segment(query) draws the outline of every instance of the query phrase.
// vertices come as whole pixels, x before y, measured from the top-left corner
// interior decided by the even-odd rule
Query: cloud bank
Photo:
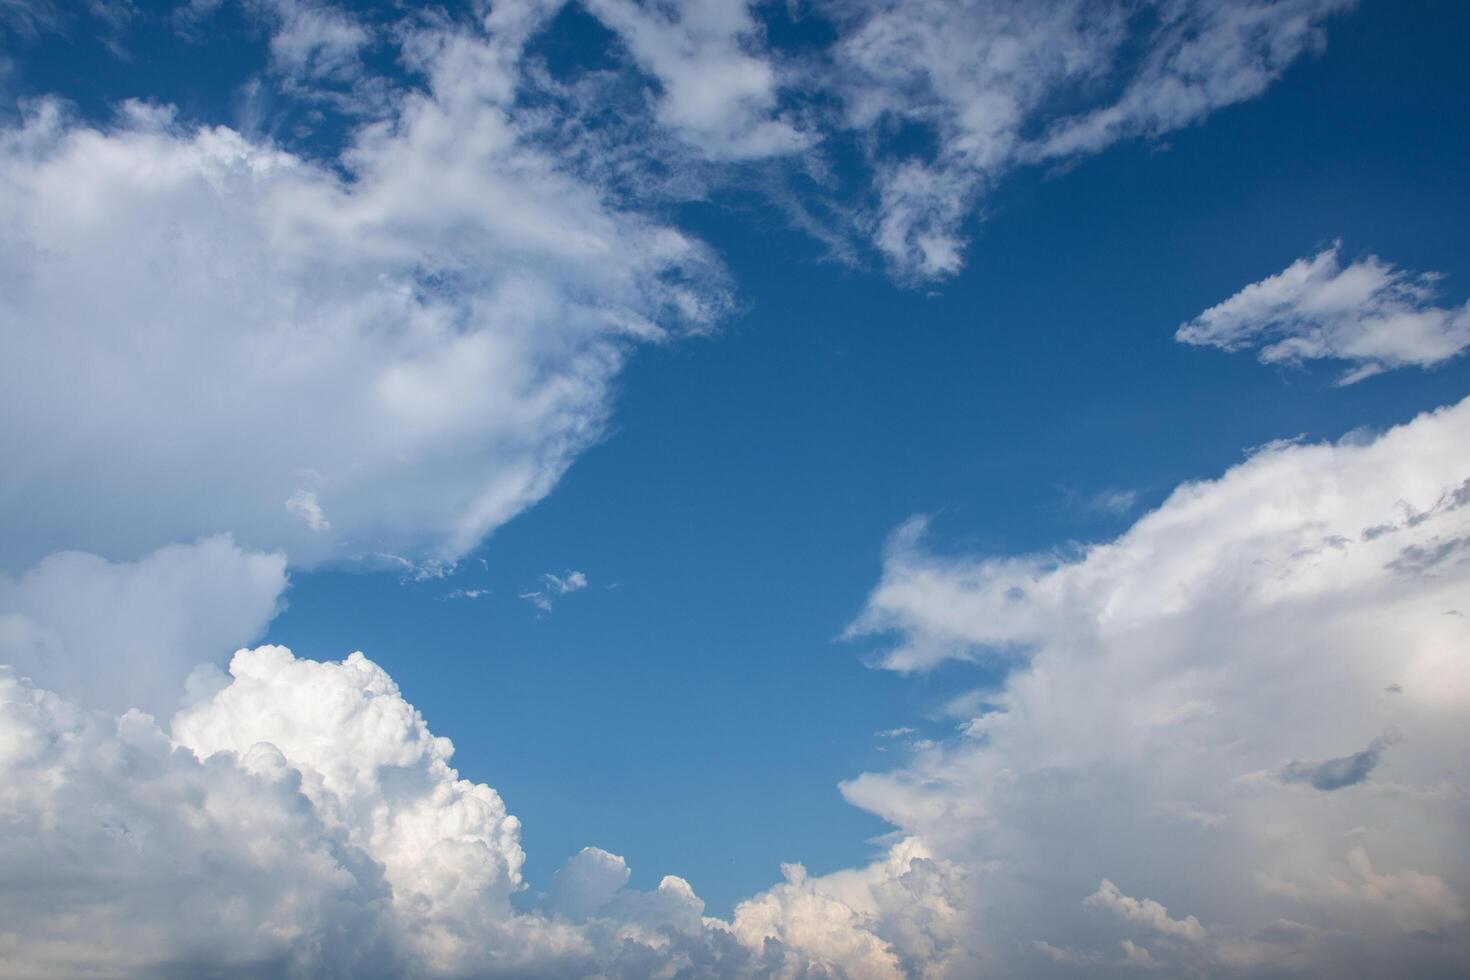
[[[896,771],[865,774],[843,785],[846,796],[971,874],[964,908],[971,942],[1027,976],[1080,964],[1122,969],[1145,962],[1174,973],[1453,976],[1470,966],[1470,865],[1461,846],[1468,820],[1463,747],[1470,738],[1470,463],[1470,400],[1366,439],[1267,446],[1216,480],[1185,484],[1119,538],[1076,553],[999,558],[944,557],[926,548],[922,521],[894,535],[881,581],[852,632],[891,636],[882,665],[911,673],[956,660],[982,663],[1005,678],[959,703],[984,705],[957,715],[958,735],[917,751]]]
[[[268,646],[236,652],[228,676],[177,713],[167,729],[136,709],[117,715],[88,712],[0,667],[0,873],[0,957],[9,976],[150,976],[801,977],[900,978],[953,944],[950,870],[910,841],[872,867],[812,881],[793,865],[786,882],[740,905],[729,922],[703,916],[703,904],[686,881],[666,876],[654,892],[631,891],[623,858],[591,847],[570,858],[533,911],[515,911],[510,895],[525,889],[519,823],[493,788],[459,778],[449,740],[435,736],[386,673],[358,652],[336,664],[297,659],[285,648]]]

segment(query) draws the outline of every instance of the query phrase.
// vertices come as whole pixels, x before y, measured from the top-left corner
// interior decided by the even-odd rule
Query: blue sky
[[[1330,973],[1356,954],[1329,934],[1378,936],[1382,964],[1450,975],[1465,964],[1468,867],[1443,849],[1464,830],[1463,761],[1453,761],[1470,702],[1428,700],[1414,723],[1364,712],[1318,664],[1319,699],[1292,733],[1250,727],[1270,692],[1179,695],[1166,717],[1227,717],[1261,743],[1217,766],[1246,802],[1216,805],[1246,842],[1286,824],[1322,840],[1410,828],[1323,855],[1222,845],[1265,896],[1301,904],[1252,923],[1246,884],[1191,877],[1146,847],[1149,834],[1067,829],[1095,806],[1100,828],[1209,808],[1180,789],[1138,788],[1174,763],[1119,754],[1073,766],[973,726],[996,715],[1048,718],[1024,685],[1082,654],[1166,645],[1214,652],[1170,678],[1265,678],[1258,649],[1343,642],[1355,601],[1409,650],[1453,644],[1414,602],[1466,594],[1453,509],[1435,510],[1464,476],[1463,422],[1416,422],[1423,439],[1383,434],[1466,396],[1470,365],[1451,353],[1365,354],[1357,330],[1383,312],[1438,315],[1451,345],[1470,292],[1466,12],[1459,4],[1226,3],[1218,9],[1262,18],[1243,69],[1220,57],[1202,110],[1132,109],[1166,90],[1171,15],[1208,40],[1209,19],[1188,4],[1119,6],[1104,71],[1042,89],[1015,132],[977,151],[963,114],[994,91],[1029,93],[1027,71],[922,91],[863,75],[840,52],[892,10],[882,3],[550,6],[506,71],[515,95],[487,94],[443,53],[441,33],[501,43],[482,10],[224,1],[213,5],[0,6],[7,135],[23,131],[45,98],[65,100],[61,130],[184,146],[200,126],[222,126],[357,187],[398,165],[363,133],[407,131],[412,92],[433,90],[452,127],[474,128],[450,82],[503,112],[532,161],[506,165],[602,207],[588,232],[577,203],[521,217],[510,194],[466,188],[453,164],[311,241],[342,244],[331,259],[284,242],[320,182],[280,190],[260,245],[236,246],[233,204],[186,241],[221,242],[218,262],[293,300],[238,328],[311,322],[342,349],[270,386],[207,385],[212,373],[253,379],[255,346],[193,352],[190,317],[229,319],[192,293],[175,303],[177,252],[148,253],[159,283],[109,302],[110,274],[82,264],[75,284],[105,312],[82,322],[19,257],[0,281],[27,284],[3,313],[10,357],[79,377],[48,331],[138,386],[100,387],[97,406],[7,422],[9,548],[0,610],[50,629],[35,570],[45,554],[76,548],[122,568],[160,548],[227,531],[243,555],[281,554],[279,569],[250,573],[251,610],[150,638],[144,625],[99,617],[96,636],[136,625],[146,651],[197,636],[158,703],[176,706],[188,665],[209,662],[170,730],[174,745],[227,747],[254,723],[224,717],[229,650],[263,640],[324,663],[361,650],[397,683],[470,782],[491,785],[517,819],[524,867],[504,922],[591,921],[552,882],[566,858],[593,844],[632,868],[619,910],[676,874],[747,944],[739,902],[766,902],[784,950],[837,976],[968,976],[983,962],[1029,975],[1122,974],[1143,955],[1176,970]],[[1190,532],[1232,573],[1163,625],[1108,633],[1156,559],[1123,569],[1091,641],[1017,625],[983,603],[998,566],[1024,564],[1017,598],[1112,559],[1189,516],[1175,488],[1196,480],[1222,500],[1269,468],[1260,508],[1291,511],[1307,530],[1404,512],[1442,515],[1396,561],[1448,548],[1418,585],[1317,595],[1292,622],[1242,610],[1222,628],[1215,603],[1306,552],[1274,551],[1225,520]],[[406,327],[351,320],[354,296],[393,278],[453,325],[386,357],[383,378],[448,337],[509,329],[516,339],[482,376],[458,347],[411,395],[449,420],[384,436],[347,390],[372,385],[379,340]],[[1204,311],[1335,246],[1339,267],[1402,269],[1401,293],[1246,308],[1240,329],[1310,338],[1328,350],[1261,363],[1262,340],[1179,342],[1181,324],[1225,330]],[[946,907],[969,925],[917,952],[883,906],[849,902],[844,869],[879,868],[907,840],[964,882]],[[1394,786],[1436,787],[1459,804],[1392,813],[1362,785],[1306,799],[1277,763],[1347,757],[1379,737]],[[782,918],[805,896],[847,901],[862,938],[834,953]],[[974,796],[1030,767],[1065,786],[1113,786],[1038,817],[1039,802]],[[505,967],[495,931],[446,974],[611,975],[555,959]],[[84,651],[6,639],[22,673],[104,673]],[[191,229],[214,199],[141,195],[136,227]],[[1319,897],[1355,873],[1390,896],[1418,881],[1384,918]],[[65,155],[6,135],[6,179],[19,188]],[[1110,105],[1135,121],[1074,152],[1044,146]],[[745,93],[694,116],[678,98],[701,75]],[[711,312],[668,324],[667,282],[689,282]],[[1310,483],[1322,452],[1385,481]],[[503,481],[512,503],[467,524],[465,501]],[[125,99],[176,106],[171,121],[118,122]],[[45,242],[52,217],[7,200],[14,226]],[[895,161],[915,161],[939,189],[906,199]],[[616,238],[610,260],[567,258],[584,232]],[[92,442],[90,415],[125,401],[142,407]],[[321,33],[294,68],[282,39],[305,22]],[[149,381],[206,365],[203,389]],[[1117,859],[1097,875],[1091,858],[1032,859],[1072,848]],[[895,536],[915,514],[929,517],[922,545]],[[1010,29],[955,13],[954,34]],[[942,49],[916,54],[929,80],[944,74]],[[78,220],[75,241],[128,242]],[[159,601],[194,610],[231,600],[183,595]],[[698,244],[674,259],[653,227]],[[1104,912],[1144,930],[1120,944]],[[670,331],[657,338],[619,325],[643,317]],[[394,883],[396,853],[364,845]],[[1047,624],[1095,615],[1047,606]],[[985,917],[1001,900],[1024,924]],[[889,107],[867,126],[864,98]],[[1311,511],[1341,497],[1348,516]],[[1342,385],[1345,368],[1380,372]]]
[[[864,644],[836,641],[879,573],[883,538],[912,513],[932,513],[950,548],[1008,555],[1110,537],[1181,482],[1217,474],[1257,445],[1282,437],[1334,438],[1353,428],[1386,426],[1458,397],[1470,377],[1460,363],[1333,390],[1331,368],[1264,369],[1249,358],[1181,347],[1171,337],[1177,323],[1330,239],[1451,274],[1446,292],[1460,296],[1470,204],[1458,164],[1470,155],[1470,131],[1441,125],[1470,94],[1448,30],[1437,52],[1406,32],[1383,31],[1371,7],[1341,21],[1324,56],[1299,63],[1264,99],[1231,109],[1159,145],[1120,146],[1065,173],[1023,175],[993,197],[964,276],[937,289],[898,289],[881,275],[822,262],[812,242],[748,199],[691,204],[684,217],[731,265],[744,309],[714,337],[639,353],[623,377],[611,433],[579,460],[549,498],[497,533],[448,584],[329,572],[297,577],[269,638],[320,658],[362,648],[383,663],[485,779],[510,796],[526,823],[531,872],[594,839],[626,856],[650,886],[665,869],[696,881],[711,904],[734,903],[794,856],[825,872],[862,860],[883,825],[840,799],[836,782],[886,762],[873,732],[905,726],[943,731],[930,717],[937,704],[980,679],[969,666],[948,676],[902,679],[863,668]],[[592,584],[541,619],[516,596],[565,569],[584,569]],[[1135,505],[1115,514],[1097,499],[1118,491],[1137,494]],[[452,588],[490,588],[485,599],[443,601]],[[791,804],[776,822],[767,817],[772,797]],[[503,725],[525,735],[502,744]]]

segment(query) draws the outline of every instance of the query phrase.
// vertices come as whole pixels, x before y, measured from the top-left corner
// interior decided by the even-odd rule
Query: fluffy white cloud
[[[541,11],[499,4],[484,27],[406,33],[404,55],[427,79],[424,89],[399,92],[389,118],[357,128],[340,160],[318,163],[225,128],[186,126],[168,109],[132,103],[106,129],[77,123],[54,101],[31,105],[23,123],[0,132],[0,452],[0,492],[6,500],[0,561],[21,568],[57,548],[77,547],[118,558],[227,529],[246,547],[285,549],[296,564],[390,552],[413,560],[451,560],[547,491],[579,450],[597,435],[608,408],[609,386],[632,344],[709,325],[723,306],[719,276],[704,249],[676,231],[615,209],[596,187],[563,173],[506,107],[518,84],[517,54]],[[302,57],[323,57],[315,42]]]
[[[66,691],[68,696],[87,705],[121,711],[137,707],[163,716],[177,708],[189,670],[204,662],[223,662],[230,652],[259,637],[275,614],[286,583],[284,555],[243,551],[227,535],[159,549],[136,562],[109,562],[93,554],[74,552],[55,553],[15,579],[0,573],[0,660],[43,687]]]
[[[1350,384],[1386,370],[1407,366],[1430,367],[1461,354],[1470,343],[1470,302],[1452,309],[1434,305],[1438,274],[1411,274],[1372,255],[1344,266],[1339,258],[1339,243],[1308,259],[1299,259],[1280,273],[1250,285],[1178,328],[1177,337],[1181,342],[1231,351],[1258,346],[1260,362],[1293,364],[1316,358],[1351,362],[1338,384]]]
[[[865,774],[843,786],[848,799],[885,817],[941,857],[969,870],[972,888],[962,906],[974,944],[1020,958],[1009,966],[1031,974],[1078,962],[1121,965],[1144,958],[1169,971],[1456,975],[1470,967],[1469,868],[1463,745],[1470,742],[1470,400],[1373,436],[1356,435],[1335,444],[1267,446],[1217,480],[1183,485],[1118,539],[1074,553],[993,559],[937,556],[923,547],[919,522],[895,535],[882,579],[853,632],[896,634],[885,666],[921,672],[949,659],[978,660],[1005,678],[967,700],[958,736],[917,749],[898,771]]]
[[[1351,0],[1160,0],[1143,4],[1097,3],[1069,0],[949,3],[944,0],[834,0],[826,5],[840,26],[833,89],[845,104],[845,124],[863,134],[873,166],[878,200],[872,228],[876,244],[903,277],[934,278],[959,270],[965,241],[962,225],[990,186],[1014,166],[1095,152],[1125,137],[1158,135],[1195,122],[1215,109],[1259,95],[1300,53],[1322,46],[1324,18],[1351,5]],[[1057,106],[1078,106],[1082,110],[1058,116]]]
[[[953,869],[906,841],[873,867],[812,880],[793,866],[788,882],[741,905],[731,923],[710,918],[687,881],[667,876],[653,892],[630,891],[623,858],[587,847],[556,874],[541,911],[514,911],[509,896],[524,887],[518,823],[492,788],[461,779],[450,764],[454,747],[432,732],[385,672],[358,653],[337,664],[299,660],[284,648],[267,646],[236,653],[229,673],[177,714],[167,735],[148,714],[92,714],[0,668],[0,859],[0,948],[8,975],[435,976],[884,978],[918,974],[953,951]]]

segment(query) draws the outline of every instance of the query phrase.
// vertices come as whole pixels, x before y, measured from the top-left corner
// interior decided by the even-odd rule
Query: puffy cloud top
[[[1470,400],[1379,434],[1328,444],[1277,444],[1263,448],[1217,480],[1183,485],[1123,535],[1077,554],[994,558],[940,557],[923,547],[921,522],[896,534],[882,577],[854,631],[892,633],[887,667],[925,671],[950,658],[985,660],[1006,669],[1003,683],[958,703],[960,735],[916,748],[907,764],[891,772],[866,774],[844,785],[847,798],[885,817],[974,875],[965,906],[971,944],[1016,952],[1015,970],[1039,974],[1081,964],[1148,963],[1174,971],[1217,975],[1251,971],[1452,976],[1470,966],[1470,863],[1465,858],[1463,745],[1470,740],[1470,638],[1465,597],[1470,594]],[[1099,950],[1100,911],[1125,932]]]

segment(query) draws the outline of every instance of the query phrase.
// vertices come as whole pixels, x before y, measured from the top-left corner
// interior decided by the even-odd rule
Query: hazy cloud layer
[[[232,651],[258,638],[274,616],[287,584],[284,555],[245,552],[226,535],[160,549],[135,562],[109,562],[95,555],[74,551],[54,554],[15,579],[0,574],[0,660],[39,685],[61,691],[91,707],[106,707],[118,713],[135,707],[165,716],[177,708],[187,674],[202,662],[223,664]]]

